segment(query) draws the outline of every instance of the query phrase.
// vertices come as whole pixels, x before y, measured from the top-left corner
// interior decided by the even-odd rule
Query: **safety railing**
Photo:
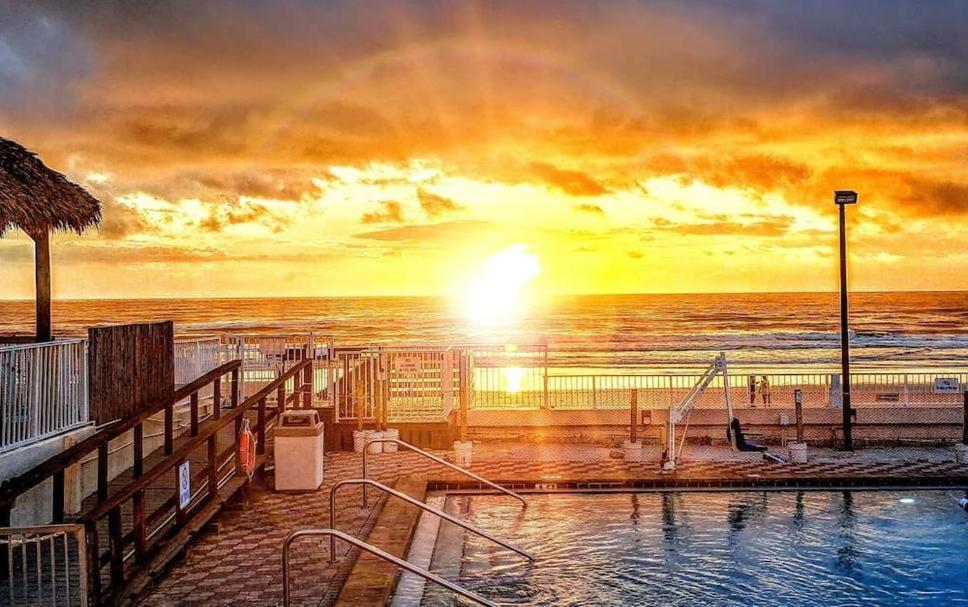
[[[425,458],[461,473],[482,483],[521,502],[524,508],[528,507],[526,499],[517,493],[480,476],[462,467],[447,461],[400,439],[392,438],[376,438],[367,441],[363,449],[362,464],[362,475],[363,479],[368,479],[368,460],[369,446],[375,444],[392,443],[406,448]],[[363,497],[363,506],[367,507],[367,493],[364,486]]]
[[[411,564],[404,560],[347,534],[333,529],[308,529],[294,532],[288,536],[284,542],[282,552],[283,596],[283,607],[290,607],[291,603],[290,572],[290,547],[298,539],[303,537],[326,536],[341,540],[424,579],[435,583],[460,596],[485,607],[499,607],[498,604],[426,570]]]
[[[87,353],[85,340],[66,340],[39,344],[31,344],[0,347],[0,453],[88,423]]]
[[[644,409],[667,408],[681,399],[698,379],[699,375],[645,375],[623,374],[573,375],[548,375],[548,402],[551,409],[603,409],[627,407],[633,391],[637,392],[639,406]],[[852,406],[865,407],[958,407],[960,402],[959,394],[968,383],[968,372],[943,372],[935,374],[919,373],[851,373]],[[788,407],[793,402],[794,390],[800,390],[804,408],[821,408],[839,406],[841,382],[838,374],[808,373],[804,374],[750,374],[733,376],[730,393],[735,403],[742,407]],[[696,408],[718,408],[723,406],[723,391],[711,390],[700,399]],[[717,379],[711,388],[722,388],[721,379]],[[475,401],[474,408],[485,408]]]
[[[0,486],[0,526],[9,524],[11,510],[17,497],[49,478],[53,479],[52,501],[53,523],[59,523],[64,521],[65,473],[68,468],[85,460],[92,452],[97,454],[97,494],[100,502],[108,498],[110,442],[129,432],[133,434],[133,459],[135,470],[144,456],[144,427],[156,414],[163,413],[163,447],[166,454],[170,455],[175,437],[174,410],[176,403],[190,398],[191,431],[196,431],[199,421],[198,392],[214,385],[213,415],[217,416],[221,409],[222,381],[225,376],[230,376],[230,403],[234,407],[236,402],[239,362],[233,361],[210,371],[192,382],[175,390],[172,397],[146,406],[140,413],[110,425],[71,447],[51,457],[18,476],[4,481]]]
[[[535,560],[531,554],[484,531],[479,528],[451,515],[374,480],[373,479],[345,479],[335,484],[330,490],[329,507],[330,523],[335,526],[336,502],[336,493],[341,486],[356,485],[370,486],[428,512],[489,540],[522,556],[531,561]],[[330,544],[330,563],[336,562],[335,537],[331,537]]]
[[[174,374],[176,387],[188,383],[212,369],[229,360],[237,357],[228,355],[229,349],[223,345],[220,338],[216,336],[185,339],[178,339],[174,341]]]
[[[43,526],[12,528],[0,528],[0,551],[6,566],[0,573],[0,601],[8,605],[56,607],[88,607],[87,566],[84,545],[84,529],[82,525],[49,525]]]
[[[184,535],[194,517],[201,516],[214,504],[219,505],[222,498],[221,489],[239,474],[252,473],[264,466],[266,441],[269,430],[278,417],[287,407],[312,394],[312,359],[306,359],[294,365],[260,390],[228,410],[220,412],[203,424],[193,424],[189,433],[176,448],[166,448],[163,458],[146,471],[136,458],[133,479],[109,496],[99,497],[97,505],[82,516],[87,531],[92,595],[110,602],[123,602],[129,581],[139,572],[147,568],[155,558],[172,558],[170,552],[163,549],[165,542]],[[254,461],[244,462],[240,450],[240,433],[249,412],[255,415],[251,428],[255,438]],[[102,592],[101,569],[108,566],[108,587]],[[102,552],[100,547],[106,520],[107,552]],[[154,491],[157,504],[147,504],[148,490]],[[192,462],[202,465],[199,472],[192,471]],[[275,396],[275,406],[268,406],[267,399]],[[220,445],[227,437],[229,445],[223,450]],[[124,520],[131,511],[131,520]]]

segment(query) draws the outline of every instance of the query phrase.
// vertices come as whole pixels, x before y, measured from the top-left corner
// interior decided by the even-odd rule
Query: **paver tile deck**
[[[867,450],[848,454],[822,450],[811,451],[812,459],[807,465],[764,462],[754,454],[740,454],[709,446],[689,452],[695,459],[683,462],[672,476],[661,472],[656,460],[630,464],[612,457],[612,450],[603,447],[501,444],[476,446],[471,470],[490,479],[506,483],[583,481],[606,482],[652,481],[672,478],[684,481],[728,482],[755,479],[872,479],[936,481],[945,484],[968,484],[968,466],[955,463],[950,449],[889,449]],[[316,492],[279,493],[268,490],[255,491],[250,508],[233,508],[220,514],[208,531],[198,538],[183,558],[174,564],[137,603],[146,607],[255,605],[274,606],[282,604],[281,547],[286,536],[294,530],[331,527],[328,512],[329,489],[341,479],[361,477],[361,455],[343,452],[327,454],[324,485]],[[302,540],[293,551],[293,605],[332,605],[356,555],[353,550],[336,565],[328,565],[328,540]],[[419,475],[439,484],[467,482],[468,477],[407,451],[371,456],[371,477],[391,485],[400,475]],[[372,498],[370,510],[360,508],[359,489],[349,487],[341,492],[337,508],[337,528],[359,536],[365,536],[382,501]]]

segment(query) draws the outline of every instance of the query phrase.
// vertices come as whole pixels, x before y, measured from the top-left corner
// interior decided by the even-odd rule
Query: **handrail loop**
[[[436,515],[471,532],[494,542],[524,557],[533,562],[535,558],[527,552],[494,536],[471,524],[383,484],[371,479],[345,479],[338,482],[331,488],[329,505],[330,509],[330,516],[329,520],[331,527],[335,528],[336,502],[336,492],[343,485],[369,485],[421,509]],[[330,564],[336,561],[335,537],[330,537]]]
[[[471,591],[465,589],[445,579],[382,550],[347,534],[333,529],[310,529],[293,532],[284,540],[282,560],[283,586],[283,607],[289,607],[290,603],[289,559],[289,550],[292,543],[300,537],[317,536],[329,536],[333,539],[337,538],[373,555],[391,563],[424,579],[438,584],[454,593],[485,607],[500,607],[499,605]]]
[[[522,503],[523,507],[527,509],[527,502],[524,497],[513,491],[505,488],[474,473],[468,470],[421,449],[400,439],[392,438],[376,438],[367,441],[364,447],[362,461],[362,474],[364,479],[367,478],[367,455],[369,452],[369,446],[373,444],[384,443],[393,443],[407,448],[440,464],[462,473],[505,494],[518,500]],[[363,507],[367,507],[368,503],[366,488],[364,485],[363,492]]]

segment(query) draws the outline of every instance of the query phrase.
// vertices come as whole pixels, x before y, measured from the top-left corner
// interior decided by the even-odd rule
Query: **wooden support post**
[[[105,442],[98,446],[97,467],[97,499],[98,503],[102,503],[108,499],[108,474],[109,452],[109,442]]]
[[[284,385],[280,385],[277,390],[276,398],[277,400],[277,406],[278,414],[281,415],[285,411],[286,407],[286,399],[287,397],[285,387]]]
[[[65,473],[63,468],[54,473],[53,477],[52,498],[52,522],[56,524],[64,522],[65,502]]]
[[[963,392],[964,406],[963,427],[963,431],[962,444],[968,444],[968,390]]]
[[[314,382],[313,373],[313,363],[311,362],[303,369],[303,402],[302,404],[304,408],[308,408],[312,407],[313,401]]]
[[[145,495],[143,490],[136,492],[132,499],[133,516],[132,526],[135,548],[135,556],[137,561],[142,562],[147,551],[147,543],[145,509]],[[144,437],[143,424],[137,424],[133,429],[133,455],[132,476],[137,479],[144,474]]]
[[[256,453],[260,455],[265,453],[266,429],[266,400],[264,397],[259,400],[257,412],[257,428]]]
[[[85,528],[88,571],[80,573],[88,576],[88,590],[91,604],[96,605],[100,605],[101,591],[99,536],[96,521],[85,521]],[[78,547],[79,550],[84,548]]]
[[[109,549],[110,551],[110,573],[112,586],[120,588],[124,585],[123,538],[123,532],[120,506],[111,509],[108,516]]]
[[[239,369],[235,369],[231,372],[230,387],[231,394],[230,397],[231,408],[236,408],[239,403]]]
[[[243,416],[235,417],[234,424],[233,443],[234,463],[235,469],[237,474],[242,474],[243,469],[241,457],[239,451],[239,439],[241,431]]]
[[[213,418],[218,420],[221,416],[221,378],[219,377],[214,380],[213,389]]]
[[[51,318],[51,273],[50,266],[49,233],[45,230],[35,235],[31,235],[35,245],[35,296],[36,326],[35,337],[37,342],[50,342],[52,337]]]
[[[198,392],[193,392],[190,397],[190,436],[198,436],[199,416],[199,401]]]
[[[210,498],[214,499],[217,495],[218,491],[218,448],[217,439],[218,433],[216,432],[210,436],[207,442],[208,482],[208,489]]]
[[[174,430],[173,405],[169,404],[164,411],[164,453],[166,456],[172,454],[173,450],[173,434]]]
[[[802,391],[796,389],[795,394],[795,407],[796,429],[796,439],[798,443],[803,443],[804,439],[803,417],[802,408]]]
[[[637,442],[638,436],[638,390],[633,388],[631,392],[630,415],[630,441],[633,443]]]
[[[0,580],[8,580],[10,576],[9,568],[10,564],[9,555],[6,549],[2,549],[0,552]],[[9,527],[10,525],[11,513],[12,505],[9,503],[0,504],[0,527]]]
[[[143,424],[138,423],[133,429],[133,475],[135,478],[139,477],[143,474],[144,460],[144,447],[143,449],[144,439]]]
[[[146,517],[145,514],[145,497],[144,490],[139,490],[132,496],[132,531],[135,548],[135,557],[138,562],[142,562],[147,551]]]

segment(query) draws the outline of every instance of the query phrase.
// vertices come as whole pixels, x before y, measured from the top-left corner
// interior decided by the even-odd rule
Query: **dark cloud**
[[[811,178],[813,173],[805,163],[775,156],[759,155],[737,155],[724,153],[720,154],[681,155],[667,154],[652,157],[647,164],[648,168],[658,174],[679,174],[718,187],[746,187],[766,192],[775,190],[793,184],[799,184]]]
[[[461,210],[465,208],[450,199],[433,193],[421,188],[417,189],[417,196],[421,207],[428,217],[433,218],[445,214]]]
[[[906,207],[915,213],[922,213],[944,215],[961,215],[968,214],[968,183],[959,183],[943,180],[934,180],[910,177],[906,181],[905,193],[899,195],[901,207]]]
[[[102,220],[99,226],[99,232],[106,240],[120,240],[134,234],[151,231],[150,224],[135,210],[120,204],[106,189],[99,186],[91,187],[89,183],[90,190],[102,202]]]
[[[402,205],[398,202],[394,201],[380,201],[381,208],[380,210],[364,213],[361,217],[360,222],[364,224],[397,223],[401,223],[405,222]]]
[[[289,224],[290,219],[273,212],[265,205],[251,202],[247,202],[237,205],[210,205],[207,217],[199,223],[199,227],[210,232],[220,232],[229,226],[245,224],[260,224],[270,228],[274,232],[280,232]]]
[[[472,220],[459,220],[428,224],[420,224],[379,230],[354,234],[353,238],[384,241],[417,242],[425,243],[429,242],[446,241],[458,242],[490,231],[496,226],[488,222]]]
[[[593,204],[589,204],[581,204],[574,206],[575,210],[579,212],[592,214],[594,215],[605,216],[606,214],[604,210],[601,206]]]
[[[533,174],[545,183],[573,196],[598,196],[609,192],[606,188],[588,174],[578,170],[563,170],[546,163],[535,162],[529,166]]]
[[[785,235],[792,226],[792,218],[783,217],[766,219],[735,218],[731,219],[721,216],[715,216],[711,221],[692,223],[676,223],[665,220],[658,220],[654,222],[660,229],[686,235],[714,236],[780,237]]]

